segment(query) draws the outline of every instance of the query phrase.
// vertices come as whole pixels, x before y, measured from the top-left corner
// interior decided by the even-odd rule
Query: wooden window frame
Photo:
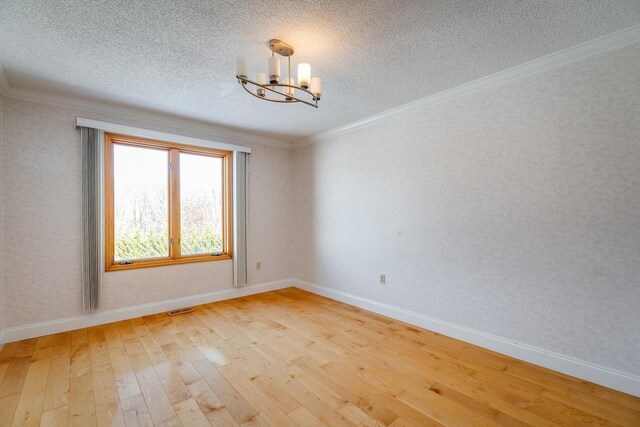
[[[105,213],[105,272],[190,263],[227,260],[233,257],[232,224],[232,152],[210,148],[134,137],[105,132],[104,151]],[[115,261],[114,175],[114,167],[113,148],[114,144],[126,145],[165,150],[168,152],[169,162],[168,166],[169,170],[168,178],[169,206],[168,218],[169,224],[169,257],[135,259],[129,264],[121,264]],[[181,256],[180,239],[180,175],[179,156],[180,152],[185,153],[203,155],[222,159],[223,193],[223,207],[222,234],[223,247],[221,255],[203,254]]]

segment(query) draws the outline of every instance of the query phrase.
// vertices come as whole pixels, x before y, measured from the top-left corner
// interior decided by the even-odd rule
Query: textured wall
[[[299,279],[400,307],[477,330],[637,375],[640,371],[640,176],[640,45],[636,44],[371,126],[298,149],[294,152],[295,274]],[[387,275],[387,285],[377,285],[380,272]]]
[[[17,326],[81,314],[81,159],[79,133],[74,124],[75,117],[80,116],[177,133],[185,133],[161,125],[121,119],[21,100],[5,99],[5,137],[4,178],[5,234],[6,326]],[[261,283],[290,278],[291,232],[291,150],[261,145],[252,145],[253,153],[250,158],[250,233],[248,249],[250,283]],[[103,309],[112,309],[219,290],[232,287],[232,261],[210,262],[105,273],[103,285]],[[262,260],[262,270],[255,270],[255,263]],[[207,135],[187,132],[188,136],[207,137]]]

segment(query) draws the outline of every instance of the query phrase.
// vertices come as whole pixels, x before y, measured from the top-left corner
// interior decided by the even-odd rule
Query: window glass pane
[[[168,240],[169,233],[168,226],[168,151],[118,144],[113,144],[114,164],[114,214],[115,260],[121,260],[162,257],[169,257]]]
[[[223,199],[222,186],[222,159],[217,157],[180,153],[180,189],[181,231],[181,255],[187,255],[222,252],[223,213],[222,206]]]

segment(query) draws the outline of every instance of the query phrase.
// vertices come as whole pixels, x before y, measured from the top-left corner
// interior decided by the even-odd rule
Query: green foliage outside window
[[[153,232],[143,235],[139,232],[134,234],[127,234],[120,236],[116,241],[115,256],[116,260],[138,259],[145,258],[163,257],[167,256],[168,238],[167,233]],[[204,228],[199,232],[188,232],[183,234],[181,243],[182,247],[181,249],[184,254],[191,254],[214,253],[222,251],[222,236],[211,227]]]

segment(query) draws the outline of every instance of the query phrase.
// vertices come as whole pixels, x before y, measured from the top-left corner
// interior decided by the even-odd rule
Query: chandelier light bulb
[[[265,73],[259,72],[260,73],[256,73],[256,77],[255,78],[256,82],[260,85],[266,85],[267,83],[267,77]],[[257,88],[257,91],[256,91],[259,96],[264,97],[266,94],[266,90],[262,88]]]
[[[300,63],[298,66],[298,85],[304,89],[308,89],[311,76],[310,67],[311,66],[307,63]]]
[[[273,56],[268,58],[268,70],[269,80],[271,84],[278,84],[280,80],[281,73],[280,72],[280,62],[279,58]]]
[[[236,59],[236,76],[247,78],[248,74],[248,67],[246,59],[242,57],[240,57]]]
[[[313,77],[312,79],[311,77],[311,83],[310,90],[314,95],[317,100],[319,100],[321,96],[322,92],[322,82],[321,78],[317,77]]]

